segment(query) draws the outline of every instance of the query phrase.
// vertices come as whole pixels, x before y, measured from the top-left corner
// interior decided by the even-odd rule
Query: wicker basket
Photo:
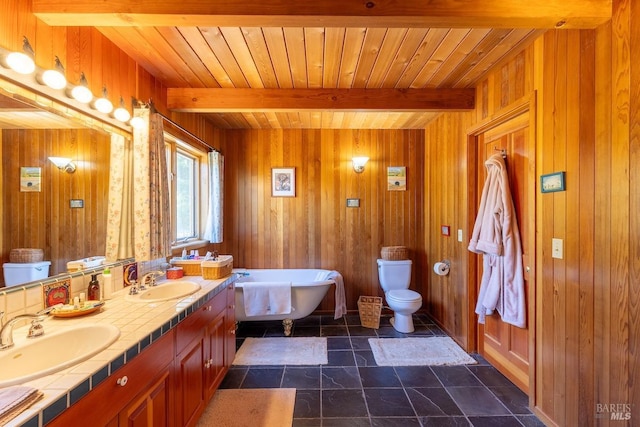
[[[360,296],[358,300],[358,307],[361,325],[368,328],[378,329],[379,327],[382,305],[382,297],[366,296]]]
[[[171,264],[182,268],[185,276],[201,276],[201,266],[202,260],[191,260],[173,259],[169,261]]]
[[[43,261],[44,257],[44,252],[42,249],[28,248],[20,248],[16,249],[12,249],[10,252],[10,263],[30,263],[39,262]]]
[[[211,280],[214,279],[219,279],[227,276],[232,273],[233,257],[230,255],[221,255],[215,260],[205,261],[201,263],[202,274],[202,278]]]
[[[402,260],[408,260],[408,249],[404,246],[390,246],[388,247],[382,247],[381,252],[382,259],[387,260],[395,260],[393,261]]]

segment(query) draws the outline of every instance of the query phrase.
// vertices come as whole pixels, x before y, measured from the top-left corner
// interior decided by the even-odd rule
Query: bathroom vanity
[[[46,425],[51,426],[101,425],[110,426],[194,426],[231,365],[235,350],[234,278],[220,281],[216,288],[203,287],[205,297],[193,300],[187,307],[184,302],[176,304],[175,316],[138,343],[140,352],[132,357],[127,356],[127,361],[80,399]],[[43,422],[47,422],[47,416],[43,414]]]

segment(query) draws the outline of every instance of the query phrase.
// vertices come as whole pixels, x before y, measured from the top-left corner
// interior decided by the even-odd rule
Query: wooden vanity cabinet
[[[183,320],[177,326],[147,348],[130,362],[120,368],[97,387],[47,425],[55,427],[85,426],[89,425],[115,427],[153,427],[194,426],[223,379],[235,356],[235,329],[234,286],[232,283]]]
[[[235,328],[234,334],[230,334],[228,325],[231,320],[235,324],[235,312],[230,313],[228,306],[228,294],[233,292],[233,284],[226,289],[219,293],[201,307],[184,321],[180,323],[177,329],[175,375],[177,425],[182,426],[192,426],[196,424],[209,401],[217,389],[233,361],[233,357],[229,358],[231,354],[235,355]]]

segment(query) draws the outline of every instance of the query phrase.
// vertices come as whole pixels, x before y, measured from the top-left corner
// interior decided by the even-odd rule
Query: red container
[[[180,267],[174,267],[167,269],[166,275],[167,279],[179,279],[183,277],[184,276],[184,272],[182,268]]]

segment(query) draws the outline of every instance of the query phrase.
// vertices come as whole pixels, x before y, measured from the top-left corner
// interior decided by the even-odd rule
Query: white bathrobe
[[[480,323],[485,323],[485,316],[497,310],[504,322],[523,328],[526,326],[525,292],[522,259],[522,249],[516,215],[511,195],[505,162],[501,155],[497,154],[488,159],[485,163],[487,175],[476,220],[468,249],[475,253],[483,254],[483,274],[476,309]]]

